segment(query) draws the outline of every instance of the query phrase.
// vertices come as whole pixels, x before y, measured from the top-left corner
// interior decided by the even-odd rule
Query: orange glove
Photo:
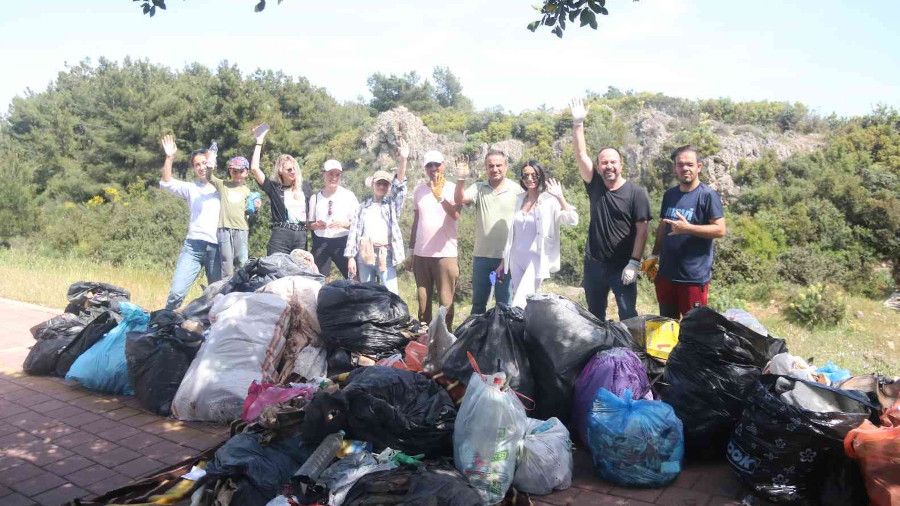
[[[653,255],[645,259],[641,264],[641,270],[648,279],[654,281],[659,269],[658,260],[658,255]]]

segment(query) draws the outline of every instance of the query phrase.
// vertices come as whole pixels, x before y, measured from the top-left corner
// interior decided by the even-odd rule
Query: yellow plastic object
[[[679,330],[679,325],[677,321],[667,319],[647,320],[645,324],[646,347],[647,353],[651,356],[664,361],[668,359],[669,354],[678,342]]]

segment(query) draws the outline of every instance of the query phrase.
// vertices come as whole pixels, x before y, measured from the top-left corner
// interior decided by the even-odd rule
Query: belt
[[[271,225],[272,228],[282,228],[291,230],[296,231],[306,231],[306,224],[304,223],[277,222],[273,222]]]

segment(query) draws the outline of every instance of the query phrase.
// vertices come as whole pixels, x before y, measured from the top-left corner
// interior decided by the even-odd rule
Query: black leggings
[[[346,280],[348,276],[348,260],[344,255],[347,242],[347,236],[335,238],[326,238],[320,237],[313,233],[312,238],[312,253],[314,257],[316,265],[320,273],[326,276],[330,275],[332,261]]]
[[[301,249],[306,250],[307,244],[307,234],[306,230],[295,230],[279,227],[272,227],[270,238],[267,245],[267,256],[279,252],[289,254],[295,249]]]

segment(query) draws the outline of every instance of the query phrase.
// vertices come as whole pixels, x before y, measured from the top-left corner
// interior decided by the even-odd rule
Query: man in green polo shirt
[[[475,182],[463,190],[465,180],[469,173],[468,165],[461,163],[457,164],[457,182],[454,198],[458,205],[474,204],[476,214],[475,242],[473,255],[472,278],[472,307],[471,314],[480,314],[485,312],[491,289],[490,275],[499,267],[506,242],[510,223],[513,218],[517,197],[523,191],[519,185],[506,178],[508,163],[506,154],[498,150],[489,150],[485,158],[486,182]],[[511,297],[508,279],[498,276],[494,289],[495,303],[510,304]]]

